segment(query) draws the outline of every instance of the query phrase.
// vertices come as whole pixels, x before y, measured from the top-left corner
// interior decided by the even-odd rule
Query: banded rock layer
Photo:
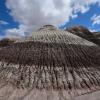
[[[66,99],[71,100],[75,97],[78,96],[99,90],[100,88],[100,49],[97,45],[79,37],[68,32],[63,31],[56,29],[50,30],[52,29],[41,29],[36,32],[31,33],[33,34],[25,41],[23,42],[18,42],[4,48],[0,48],[0,94],[1,100],[68,100]]]

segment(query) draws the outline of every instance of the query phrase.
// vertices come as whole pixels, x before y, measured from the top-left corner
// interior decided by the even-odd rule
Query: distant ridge
[[[74,34],[83,38],[96,44],[100,46],[100,41],[97,37],[96,39],[96,36],[85,27],[80,25],[81,26],[76,26],[78,25],[71,27],[70,27],[64,31],[68,31]]]
[[[94,36],[100,40],[100,32],[93,32]]]

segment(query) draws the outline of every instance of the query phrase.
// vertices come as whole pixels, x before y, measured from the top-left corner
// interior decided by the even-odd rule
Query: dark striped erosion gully
[[[96,92],[94,91],[99,91],[100,87],[100,47],[95,44],[75,35],[71,33],[59,30],[54,27],[50,25],[46,25],[40,29],[36,32],[33,32],[24,42],[20,42],[14,43],[5,47],[0,48],[0,100],[85,100],[83,95],[87,95],[92,96],[90,94]],[[95,99],[86,99],[89,100],[97,100]],[[89,98],[87,97],[85,96],[85,98]]]

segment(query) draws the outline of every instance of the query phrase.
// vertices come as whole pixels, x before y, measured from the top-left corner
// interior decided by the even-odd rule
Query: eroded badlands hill
[[[0,100],[68,100],[73,100],[73,98],[77,100],[76,96],[81,96],[81,95],[96,91],[100,89],[100,47],[95,44],[84,39],[69,32],[62,31],[55,28],[54,26],[50,25],[46,25],[41,28],[37,31],[32,33],[26,40],[27,41],[18,42],[0,49]]]

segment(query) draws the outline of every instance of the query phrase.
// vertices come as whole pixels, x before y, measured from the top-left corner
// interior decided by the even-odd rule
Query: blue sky
[[[91,17],[96,14],[99,15],[100,15],[100,6],[99,8],[98,4],[95,4],[90,6],[90,10],[83,14],[79,13],[78,12],[78,17],[74,19],[73,19],[61,26],[61,28],[63,28],[67,26],[68,27],[76,25],[82,25],[92,30],[100,31],[100,24],[98,24],[92,25],[93,21],[92,23]]]
[[[6,24],[2,24],[1,22],[0,27],[0,34],[1,36],[5,34],[4,32],[6,29],[15,28],[13,27],[18,27],[18,23],[14,21],[12,16],[9,15],[9,11],[10,13],[9,9],[6,8],[5,4],[5,0],[0,0],[0,21],[4,21],[8,23]]]
[[[34,30],[39,28],[41,25],[49,23],[54,25],[63,29],[63,28],[72,26],[77,25],[82,25],[92,30],[100,31],[100,1],[98,0],[91,0],[87,2],[87,0],[83,0],[84,3],[82,5],[81,0],[77,0],[77,4],[75,1],[76,0],[50,0],[53,2],[51,2],[48,0],[43,0],[47,3],[42,4],[44,3],[40,2],[41,1],[35,2],[35,0],[30,0],[30,2],[27,1],[29,0],[0,0],[0,38],[2,37],[9,36],[13,36],[11,35],[18,36],[23,35],[23,34],[34,31]],[[70,7],[73,3],[74,7]],[[50,9],[49,7],[48,5],[50,5]],[[64,8],[65,10],[62,9]]]

